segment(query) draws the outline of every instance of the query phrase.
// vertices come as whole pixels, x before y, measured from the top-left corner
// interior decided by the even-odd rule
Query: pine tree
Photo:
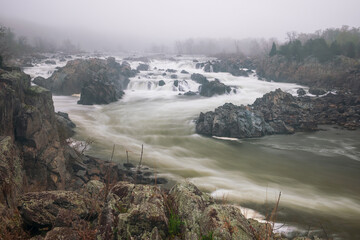
[[[277,50],[275,42],[273,42],[271,50],[269,54],[270,57],[274,56],[275,54],[276,56]]]

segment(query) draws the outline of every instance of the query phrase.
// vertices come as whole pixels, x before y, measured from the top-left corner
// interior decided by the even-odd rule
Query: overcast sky
[[[5,19],[15,19],[28,21],[55,29],[65,29],[102,34],[108,38],[146,39],[150,41],[157,41],[183,39],[190,37],[233,38],[262,37],[268,38],[273,37],[283,40],[286,36],[286,32],[293,31],[310,33],[320,29],[345,25],[353,27],[360,27],[360,0],[226,0],[109,0],[0,0],[0,18]]]

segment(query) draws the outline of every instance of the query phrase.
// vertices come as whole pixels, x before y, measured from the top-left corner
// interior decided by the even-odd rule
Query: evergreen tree
[[[274,56],[275,54],[276,56],[277,50],[275,42],[273,42],[271,50],[269,54],[270,57]]]

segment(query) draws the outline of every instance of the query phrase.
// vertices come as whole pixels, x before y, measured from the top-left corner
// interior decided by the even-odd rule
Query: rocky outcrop
[[[349,129],[354,129],[360,126],[360,100],[359,96],[348,95],[340,93],[336,95],[330,94],[320,98],[300,97],[295,97],[278,89],[276,91],[265,94],[262,98],[258,98],[252,105],[246,106],[238,106],[228,103],[220,107],[216,108],[214,112],[201,113],[196,123],[196,132],[203,135],[212,136],[243,138],[260,137],[265,135],[278,134],[288,134],[297,131],[314,131],[318,129],[318,124],[337,124],[345,127]]]
[[[321,64],[317,59],[309,57],[303,61],[299,62],[286,59],[284,56],[276,55],[272,57],[269,57],[259,60],[257,66],[257,74],[261,77],[276,81],[285,82],[292,82],[302,84],[311,87],[322,88],[326,90],[333,90],[333,89],[350,91],[354,93],[359,93],[360,89],[360,64],[358,60],[341,56],[337,56],[332,60]]]
[[[325,89],[313,88],[309,88],[309,93],[317,96],[326,94],[328,92],[324,90]]]
[[[88,60],[78,59],[69,61],[65,66],[54,72],[52,76],[46,80],[42,78],[35,78],[34,83],[50,90],[55,94],[64,95],[69,95],[81,93],[82,88],[94,82],[99,82],[112,85],[116,92],[119,93],[128,86],[129,78],[135,76],[136,72],[132,70],[129,65],[125,62],[122,64],[117,63],[113,57],[109,57],[107,60],[97,59],[86,59]]]
[[[204,71],[207,72],[228,72],[234,76],[241,76],[248,77],[248,73],[244,70],[240,69],[241,65],[236,62],[237,61],[227,60],[222,60],[220,61],[215,61],[209,62],[204,65]]]
[[[65,160],[62,151],[56,126],[56,121],[52,99],[51,92],[38,86],[30,86],[30,77],[19,70],[0,70],[0,116],[1,120],[0,129],[0,136],[10,136],[13,144],[17,147],[22,160],[21,164],[25,172],[26,180],[29,185],[35,184],[46,189],[61,189],[65,187]]]
[[[231,87],[228,86],[222,83],[217,79],[216,79],[213,81],[202,84],[200,92],[200,95],[208,97],[212,97],[214,95],[221,95],[227,93],[228,93],[231,91]]]

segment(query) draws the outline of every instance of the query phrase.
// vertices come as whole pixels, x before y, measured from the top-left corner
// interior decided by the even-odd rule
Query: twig
[[[115,147],[115,145],[114,143],[112,153],[110,161],[114,160],[113,159]]]
[[[139,166],[139,169],[142,164],[143,152],[143,143],[142,146],[140,159]]]
[[[126,149],[127,163],[129,163],[128,150]]]

